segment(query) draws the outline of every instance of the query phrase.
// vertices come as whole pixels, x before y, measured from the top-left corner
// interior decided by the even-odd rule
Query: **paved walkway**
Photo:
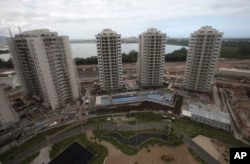
[[[51,146],[47,146],[49,147],[42,148],[40,151],[40,154],[30,163],[33,164],[42,164],[42,163],[46,164],[50,162],[49,153],[49,152],[51,148]]]
[[[102,140],[100,144],[106,147],[107,147],[108,151],[108,156],[106,162],[107,163],[109,163],[110,160],[113,160],[117,158],[117,159],[120,158],[120,160],[123,159],[127,158],[128,156],[123,153],[120,151],[114,146],[110,143]],[[87,131],[86,133],[88,140],[94,142],[89,138],[94,137],[92,131]]]

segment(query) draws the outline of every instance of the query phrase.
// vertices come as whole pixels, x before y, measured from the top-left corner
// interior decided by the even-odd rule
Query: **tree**
[[[1,59],[0,60],[0,68],[14,68],[12,63],[12,59],[10,57],[10,59],[6,61]]]

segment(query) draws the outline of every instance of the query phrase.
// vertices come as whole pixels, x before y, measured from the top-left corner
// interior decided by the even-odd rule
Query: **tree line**
[[[223,43],[220,57],[223,58],[227,58],[246,59],[250,59],[250,45],[245,42],[240,44],[238,43]],[[182,61],[186,61],[187,51],[187,49],[183,47],[182,49],[176,50],[171,53],[165,54],[165,61],[168,62],[172,61],[175,62]],[[134,63],[137,61],[138,53],[137,51],[133,50],[128,53],[122,53],[122,63]],[[93,57],[81,58],[78,57],[74,59],[77,66],[78,65],[85,65],[98,64],[97,56],[91,56]],[[13,68],[13,65],[11,59],[7,60],[7,61],[0,59],[0,68]]]
[[[171,53],[165,55],[165,61],[185,61],[186,59],[187,50],[186,48],[182,48],[179,50],[177,50]],[[138,53],[137,51],[133,50],[128,53],[122,53],[122,63],[135,63],[137,61]],[[96,55],[91,57],[83,58],[75,58],[75,61],[76,65],[84,65],[97,64],[98,62]]]
[[[9,68],[14,68],[12,62],[11,57],[10,59],[6,61],[2,59],[0,59],[0,69],[2,68],[6,68],[4,69]]]

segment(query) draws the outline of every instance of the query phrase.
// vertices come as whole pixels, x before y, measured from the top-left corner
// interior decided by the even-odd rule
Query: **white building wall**
[[[100,85],[102,89],[107,91],[112,90],[117,90],[123,88],[122,69],[122,65],[121,44],[121,35],[115,32],[110,29],[105,29],[96,35],[97,44],[98,64],[99,75]]]
[[[30,49],[31,54],[35,63],[36,68],[37,70],[36,71],[38,75],[41,86],[43,90],[43,96],[44,104],[47,106],[51,106],[53,110],[54,109],[58,108],[60,106],[59,103],[58,96],[55,89],[54,83],[53,83],[51,71],[49,66],[47,57],[46,52],[44,46],[43,39],[40,37],[34,37],[30,38],[27,38],[27,40],[30,44],[28,45]],[[34,50],[36,51],[31,51]]]
[[[69,71],[70,80],[70,84],[72,92],[73,99],[75,99],[79,98],[80,94],[80,86],[79,86],[80,84],[78,75],[77,70],[76,68],[74,59],[73,59],[70,46],[69,37],[65,36],[60,38],[63,40],[63,41],[65,49],[66,57],[67,66]]]
[[[163,75],[165,59],[165,53],[166,35],[160,31],[154,28],[150,28],[139,36],[139,52],[137,62],[137,74],[139,83],[143,86],[162,86],[163,84]]]
[[[9,42],[10,48],[15,62],[14,63],[18,75],[22,80],[23,87],[27,90],[26,94],[30,96],[36,97],[43,100],[44,104],[47,106],[51,106],[52,109],[56,109],[64,106],[69,102],[78,98],[80,93],[78,79],[73,59],[72,58],[70,46],[68,37],[60,36],[55,32],[50,32],[46,28],[41,30],[34,30],[21,33],[23,34],[16,35],[14,39],[10,39]]]
[[[0,84],[1,84],[12,87],[12,88],[16,88],[16,87],[20,86],[20,84],[19,80],[16,75],[12,75],[14,76],[4,77],[0,77]]]
[[[24,71],[22,66],[20,62],[20,57],[17,51],[17,49],[14,43],[14,39],[11,38],[7,40],[8,44],[11,54],[12,60],[15,70],[17,74],[17,78],[19,79],[19,82],[22,87],[24,93],[27,94],[29,93],[26,79],[24,77]]]
[[[209,92],[211,89],[211,85],[215,69],[217,63],[217,59],[219,58],[222,41],[222,33],[214,29],[210,26],[205,26],[191,34],[191,36],[189,42],[189,48],[187,56],[186,64],[185,77],[184,75],[183,87],[188,90],[204,92]]]
[[[2,87],[0,87],[0,105],[1,103],[0,108],[0,130],[5,129],[19,121],[19,117],[18,115],[12,107],[5,94]]]

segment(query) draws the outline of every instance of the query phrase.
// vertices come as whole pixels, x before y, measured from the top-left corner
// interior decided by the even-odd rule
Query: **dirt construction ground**
[[[139,151],[136,155],[130,156],[126,155],[118,150],[110,143],[102,140],[101,144],[107,147],[108,151],[108,157],[106,161],[106,164],[118,164],[116,163],[123,164],[133,164],[136,162],[139,164],[164,164],[167,162],[164,162],[161,158],[162,155],[169,155],[173,157],[175,159],[169,163],[174,164],[196,164],[198,163],[188,151],[188,147],[184,144],[174,147],[168,147],[164,146],[160,147],[158,145],[152,146],[149,147],[150,151],[151,152],[147,152],[147,149],[144,148]],[[93,136],[93,135],[91,131],[87,131],[87,135],[88,138],[91,142],[90,137]]]

